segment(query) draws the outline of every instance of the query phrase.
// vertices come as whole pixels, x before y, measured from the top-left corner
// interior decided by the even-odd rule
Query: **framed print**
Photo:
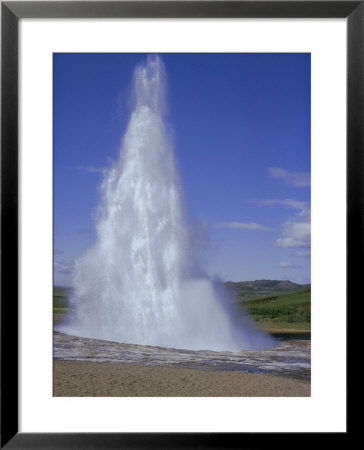
[[[146,448],[150,446],[180,448],[261,446],[264,439],[308,440],[311,433],[337,433],[339,438],[347,437],[347,302],[355,295],[363,268],[362,255],[363,49],[363,2],[186,1],[142,2],[13,2],[2,2],[2,169],[1,437],[4,448]]]

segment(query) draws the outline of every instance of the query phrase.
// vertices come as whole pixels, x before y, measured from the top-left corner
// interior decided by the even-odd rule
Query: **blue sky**
[[[287,279],[301,283],[310,282],[310,76],[310,54],[161,54],[167,74],[168,123],[173,140],[177,165],[182,183],[189,225],[195,238],[197,256],[205,272],[224,280]],[[103,173],[119,155],[121,140],[126,129],[132,108],[131,93],[133,70],[147,58],[142,54],[54,54],[54,284],[70,286],[73,261],[95,240],[94,219]]]

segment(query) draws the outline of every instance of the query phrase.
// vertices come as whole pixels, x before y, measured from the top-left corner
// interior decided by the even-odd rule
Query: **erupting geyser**
[[[68,334],[127,343],[193,349],[230,350],[265,347],[271,344],[270,338],[253,327],[246,317],[234,310],[231,301],[222,286],[218,286],[209,279],[196,276],[190,262],[189,238],[182,211],[180,189],[173,152],[164,121],[164,68],[159,56],[148,57],[146,64],[137,68],[134,75],[135,105],[122,145],[119,161],[114,164],[105,176],[102,186],[102,198],[98,218],[96,243],[76,261],[73,276],[74,292],[72,300],[73,314],[67,323],[57,329]]]

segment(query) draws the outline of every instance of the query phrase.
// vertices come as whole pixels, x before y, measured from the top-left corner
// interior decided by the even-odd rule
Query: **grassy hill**
[[[244,305],[248,310],[253,320],[261,327],[267,330],[272,331],[284,330],[285,331],[310,331],[311,325],[311,290],[304,291],[249,300],[244,301]]]
[[[286,280],[266,280],[261,280],[240,282],[233,282],[229,281],[225,283],[226,287],[237,295],[241,301],[245,301],[251,299],[257,299],[271,296],[275,296],[283,294],[310,290],[310,285],[302,285]]]

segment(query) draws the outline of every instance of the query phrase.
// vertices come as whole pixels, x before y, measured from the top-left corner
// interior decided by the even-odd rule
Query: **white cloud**
[[[220,222],[222,223],[217,223],[215,226],[218,228],[242,229],[244,229],[254,231],[274,231],[272,228],[261,225],[253,222],[249,223],[235,222]]]
[[[283,224],[283,229],[282,236],[275,241],[274,245],[278,247],[291,248],[301,248],[310,247],[311,243],[311,217],[310,210],[302,210],[296,217],[288,221]]]
[[[289,261],[282,261],[279,263],[279,267],[284,268],[290,268],[292,269],[299,268],[301,267],[297,266],[291,262]]]
[[[270,206],[281,205],[289,207],[296,209],[303,210],[307,208],[307,202],[303,201],[299,201],[292,199],[286,199],[282,200],[276,199],[269,199],[265,200],[259,200],[256,202],[258,205],[265,206]]]
[[[272,167],[268,169],[272,177],[276,179],[281,180],[287,184],[296,187],[306,187],[310,186],[310,172],[290,172],[278,167]]]
[[[70,272],[70,267],[64,264],[59,263],[55,262],[54,264],[54,268],[56,272],[64,274],[69,274]]]
[[[295,253],[296,256],[305,257],[306,257],[311,255],[311,251],[309,250],[301,250],[303,251],[299,251]]]
[[[105,168],[93,166],[75,166],[74,169],[83,171],[89,173],[103,173],[105,170]]]
[[[283,205],[300,211],[296,215],[284,223],[282,225],[282,235],[274,243],[275,247],[292,248],[305,248],[310,247],[311,241],[311,222],[310,203],[308,202],[291,199],[286,199],[282,200],[276,199],[269,199],[265,200],[260,200],[255,203],[264,206],[268,206]]]

